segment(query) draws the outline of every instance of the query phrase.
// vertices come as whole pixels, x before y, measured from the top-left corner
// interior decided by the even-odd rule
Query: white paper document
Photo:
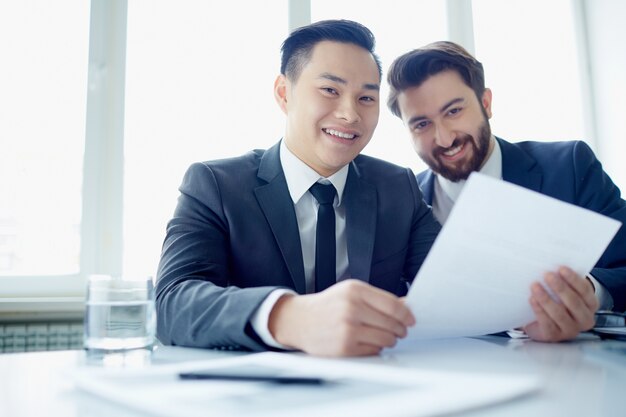
[[[621,223],[605,216],[543,195],[516,185],[473,172],[469,179],[412,285],[406,300],[418,322],[409,332],[409,338],[433,338],[483,335],[512,329],[529,323],[535,319],[529,303],[530,286],[533,281],[543,282],[544,273],[557,270],[560,265],[568,266],[583,277],[591,270],[619,229]]]
[[[234,416],[281,417],[357,416],[361,417],[400,416],[431,416],[480,407],[509,400],[538,390],[541,384],[535,377],[523,375],[492,375],[475,373],[439,372],[307,357],[297,354],[283,354],[270,352],[191,363],[155,366],[143,369],[130,369],[82,368],[72,375],[78,387],[123,406],[151,415],[166,417]],[[214,380],[182,380],[177,377],[180,372],[211,370],[223,372],[242,368],[259,370],[276,375],[302,376],[323,378],[328,382],[318,386],[308,385],[285,385],[255,382],[234,382]]]

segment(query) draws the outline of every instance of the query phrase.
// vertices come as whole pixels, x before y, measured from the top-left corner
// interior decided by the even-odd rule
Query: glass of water
[[[133,363],[149,363],[155,341],[155,328],[156,324],[153,283],[151,278],[137,279],[128,279],[116,278],[106,275],[91,275],[88,280],[84,326],[84,346],[87,352],[88,360],[102,361],[106,365],[129,365]]]

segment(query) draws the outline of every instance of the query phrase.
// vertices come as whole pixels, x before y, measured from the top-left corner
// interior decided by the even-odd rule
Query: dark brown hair
[[[392,113],[401,118],[398,102],[398,96],[406,89],[419,86],[430,77],[444,71],[452,70],[457,72],[468,86],[473,90],[480,101],[485,89],[484,72],[482,64],[460,45],[447,41],[439,41],[411,51],[395,59],[391,65],[387,76],[387,80],[390,86],[390,91],[387,104]]]

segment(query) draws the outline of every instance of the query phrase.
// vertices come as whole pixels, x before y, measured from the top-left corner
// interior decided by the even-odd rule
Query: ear
[[[287,99],[288,81],[284,74],[280,74],[276,79],[274,85],[274,96],[276,101],[283,112],[283,113],[287,114]]]
[[[486,88],[483,93],[481,103],[489,119],[492,117],[492,112],[491,108],[492,104],[492,91],[488,88]]]

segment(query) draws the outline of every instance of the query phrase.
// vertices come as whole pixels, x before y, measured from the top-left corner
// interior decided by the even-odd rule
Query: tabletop
[[[388,367],[398,367],[417,372],[421,370],[454,371],[505,376],[530,375],[539,378],[542,387],[539,391],[514,400],[457,414],[465,416],[612,416],[626,415],[622,400],[626,387],[626,342],[602,341],[597,337],[584,335],[573,341],[555,344],[540,343],[525,339],[510,339],[496,336],[406,342],[377,356],[361,358],[350,358],[349,362],[373,364]],[[43,415],[71,417],[80,416],[110,416],[133,417],[146,416],[77,389],[67,372],[87,365],[84,350],[0,354],[0,417],[19,417]],[[240,355],[243,353],[161,346],[156,349],[151,366]]]

